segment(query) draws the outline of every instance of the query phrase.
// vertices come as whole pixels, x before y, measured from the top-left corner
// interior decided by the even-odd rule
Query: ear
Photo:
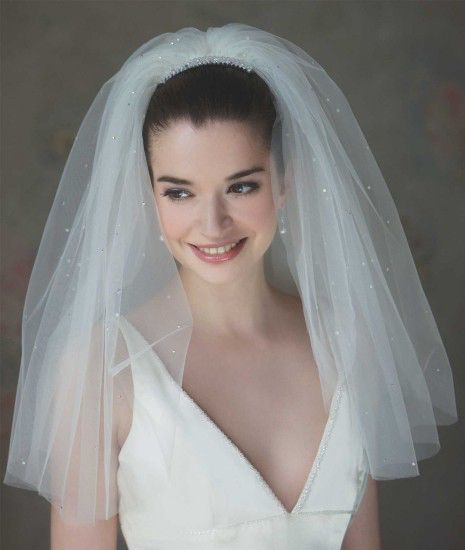
[[[278,209],[283,207],[286,201],[287,196],[286,195],[286,186],[284,181],[282,181],[281,184],[279,193],[277,197],[277,207]]]
[[[286,200],[286,188],[287,186],[284,174],[280,174],[276,166],[276,163],[274,155],[270,154],[269,160],[270,166],[270,170],[272,177],[273,184],[275,185],[273,188],[273,197],[275,200],[277,210],[278,209],[282,208]],[[278,188],[278,192],[276,194],[276,188]]]
[[[284,205],[286,201],[286,195],[284,192],[278,195],[277,203],[277,207],[279,208],[282,208]]]

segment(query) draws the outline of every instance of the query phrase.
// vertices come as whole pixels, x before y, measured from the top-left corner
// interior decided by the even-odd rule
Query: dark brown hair
[[[173,122],[180,120],[189,120],[196,127],[200,127],[209,121],[217,120],[246,122],[254,126],[259,132],[266,147],[270,149],[272,131],[276,116],[273,96],[265,82],[253,71],[249,72],[239,67],[222,64],[206,64],[189,68],[175,75],[157,87],[150,100],[143,125],[143,139],[146,158],[153,187],[153,175],[150,162],[150,134],[157,136]]]

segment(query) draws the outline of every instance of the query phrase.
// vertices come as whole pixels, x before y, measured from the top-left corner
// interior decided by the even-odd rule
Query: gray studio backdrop
[[[400,2],[192,1],[170,2],[132,1],[16,1],[2,2],[1,69],[2,82],[1,167],[2,180],[1,343],[1,452],[3,480],[21,351],[21,315],[27,284],[41,235],[70,146],[82,120],[99,89],[137,47],[156,35],[190,25],[203,30],[232,21],[255,25],[299,44],[322,64],[347,97],[383,173],[398,208],[419,272],[454,371],[460,418],[464,396],[464,340],[459,329],[463,326],[464,296],[464,135],[465,131],[464,42],[464,2]],[[379,483],[381,531],[385,550],[463,549],[465,519],[463,421],[440,429],[441,453],[420,463],[420,477]],[[2,549],[49,549],[49,503],[35,493],[2,485]],[[119,548],[126,548],[120,533]]]

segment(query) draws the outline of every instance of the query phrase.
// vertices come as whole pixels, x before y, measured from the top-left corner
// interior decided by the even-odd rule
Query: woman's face
[[[210,282],[223,283],[243,275],[260,262],[273,239],[277,224],[270,177],[270,154],[254,128],[244,123],[227,121],[214,121],[201,128],[195,128],[187,119],[174,123],[155,138],[151,136],[151,166],[153,171],[155,200],[166,245],[183,269],[193,270],[199,277]],[[194,247],[218,247],[226,243],[233,244],[245,239],[236,249],[219,255],[212,254],[212,250],[203,253]]]

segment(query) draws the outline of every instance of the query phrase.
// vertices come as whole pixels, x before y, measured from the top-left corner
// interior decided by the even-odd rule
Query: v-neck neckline
[[[285,516],[293,516],[301,509],[317,475],[326,450],[333,429],[336,416],[340,404],[344,382],[343,378],[339,376],[331,399],[328,416],[318,448],[315,458],[310,468],[307,478],[295,504],[289,512],[259,471],[246,456],[242,450],[231,439],[199,404],[190,396],[182,386],[175,381],[161,359],[151,345],[150,347],[154,358],[159,362],[162,371],[165,376],[175,387],[186,400],[206,422],[211,428],[214,433],[230,447],[234,455],[239,458],[257,479],[266,492],[277,505]],[[144,342],[145,339],[128,319],[124,318],[126,322],[139,336]]]
[[[202,418],[204,418],[216,434],[226,442],[235,454],[256,477],[265,490],[277,504],[283,513],[288,516],[295,515],[302,507],[312,485],[319,468],[327,447],[341,399],[343,386],[343,381],[339,376],[337,384],[330,403],[329,413],[317,451],[303,487],[296,502],[289,512],[259,471],[246,456],[243,452],[200,405],[172,378],[168,371],[165,371],[169,379],[181,391],[181,395],[190,403]],[[167,368],[159,358],[161,364],[164,369]]]

